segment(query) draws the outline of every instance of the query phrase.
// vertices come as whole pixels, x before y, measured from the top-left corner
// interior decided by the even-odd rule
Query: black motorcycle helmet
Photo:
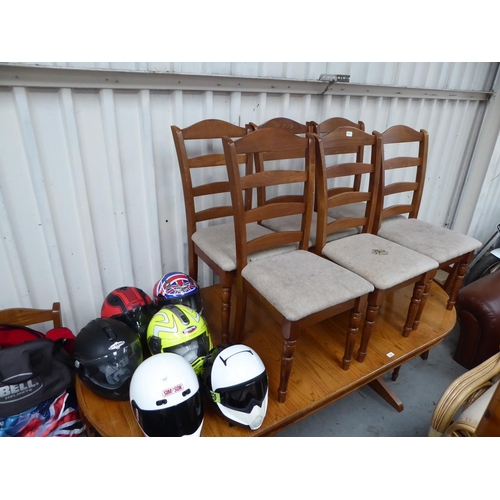
[[[91,321],[79,332],[73,346],[72,354],[77,373],[84,385],[97,395],[105,399],[120,400],[128,400],[130,383],[133,374],[135,370],[143,360],[143,356],[140,339],[136,332],[122,322],[111,318],[99,318]]]

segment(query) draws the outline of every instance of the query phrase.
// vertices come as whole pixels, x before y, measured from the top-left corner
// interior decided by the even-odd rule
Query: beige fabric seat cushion
[[[291,231],[300,231],[302,220],[302,214],[296,214],[294,215],[280,217],[262,221],[262,225],[276,232]],[[316,243],[317,223],[317,213],[313,212],[311,224],[311,228],[309,242],[309,247],[313,247]],[[330,241],[359,233],[355,228],[351,229],[328,235],[327,234],[326,241]],[[328,217],[328,223],[332,222],[335,220]]]
[[[327,258],[361,276],[373,284],[376,289],[385,290],[390,288],[438,267],[438,263],[435,260],[372,234],[364,233],[327,243],[322,252]]]
[[[201,229],[195,232],[192,236],[193,241],[205,254],[223,270],[228,272],[236,270],[236,252],[234,223],[221,224]],[[293,244],[262,251],[249,255],[248,260],[250,261],[264,257],[267,257],[292,251],[297,249],[298,245]],[[247,236],[249,241],[261,236],[274,233],[269,229],[261,226],[256,223],[247,224]]]
[[[482,243],[475,239],[452,230],[440,227],[439,226],[416,219],[390,219],[385,222],[379,231],[378,236],[394,242],[427,256],[435,260],[440,264],[475,250],[481,247]]]
[[[277,256],[251,261],[242,271],[242,276],[268,300],[285,318],[291,321],[296,321],[315,313],[373,291],[373,287],[369,282],[332,262],[308,251],[298,250]]]

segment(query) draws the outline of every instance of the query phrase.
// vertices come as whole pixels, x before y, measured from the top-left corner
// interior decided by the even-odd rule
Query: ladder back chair
[[[382,195],[380,199],[379,219],[376,223],[381,228],[377,231],[379,236],[416,251],[437,261],[440,269],[450,273],[443,287],[449,296],[446,309],[451,310],[454,305],[466,271],[476,250],[483,245],[478,240],[449,229],[417,219],[422,197],[427,164],[429,135],[425,130],[418,131],[403,125],[395,125],[383,133],[373,132],[380,138],[382,147],[382,172],[381,177]],[[417,157],[403,156],[389,157],[385,152],[390,145],[403,144],[408,147],[411,143],[418,143],[418,153]],[[416,170],[413,181],[388,183],[388,172],[397,169],[407,169],[412,167]],[[388,205],[389,195],[411,192],[411,202],[406,204]]]
[[[233,342],[239,342],[243,333],[248,292],[255,297],[282,326],[283,346],[278,394],[278,402],[285,402],[295,349],[301,329],[347,310],[351,311],[347,333],[343,367],[347,369],[351,360],[351,355],[368,294],[373,290],[372,285],[362,278],[308,251],[308,245],[314,199],[314,170],[313,153],[314,143],[312,137],[302,138],[282,129],[263,128],[235,141],[228,138],[223,139],[234,210],[237,256],[237,271],[235,287],[235,327],[233,333]],[[244,190],[298,182],[302,187],[302,194],[295,201],[275,202],[252,208],[245,207],[243,196]],[[275,153],[284,158],[288,155],[296,159],[298,150],[302,151],[302,165],[294,169],[280,170],[261,170],[241,177],[238,167],[238,155],[251,154],[273,157]],[[299,214],[301,221],[300,230],[276,232],[248,241],[247,227],[255,221]],[[292,246],[292,251],[254,260],[248,258],[254,252],[282,248]]]
[[[308,132],[315,132],[317,124],[314,122],[309,122],[302,124],[288,118],[281,117],[270,120],[259,126],[252,123],[249,124],[253,130],[268,128],[282,129],[303,137]],[[300,214],[295,214],[261,221],[258,223],[276,232],[289,231],[297,231],[301,229],[302,219]],[[265,188],[258,188],[257,193],[258,205],[262,206],[269,203],[282,202],[280,203],[300,201],[300,195],[295,195],[291,194],[279,196],[269,199],[266,194]],[[255,156],[255,165],[256,171],[263,171],[264,167],[262,162],[274,160],[282,160],[283,153],[274,151],[268,152]],[[316,236],[317,212],[313,211],[311,223],[311,228],[309,240],[309,248],[311,249],[315,246]],[[288,160],[295,160],[302,157],[304,153],[300,150],[293,152],[285,152]],[[340,117],[329,120],[330,126],[336,124],[353,123]],[[328,239],[334,239],[358,232],[354,229],[340,234],[341,233],[332,234]]]
[[[228,341],[229,331],[231,291],[236,271],[236,254],[234,238],[234,226],[232,221],[201,227],[202,223],[208,223],[226,218],[232,218],[233,212],[230,199],[225,159],[220,140],[222,136],[243,137],[251,130],[245,127],[240,127],[222,120],[208,119],[196,123],[184,129],[175,126],[171,127],[179,165],[183,187],[186,218],[189,274],[194,280],[198,281],[198,257],[207,264],[218,277],[222,293],[221,316],[221,337],[223,342]],[[248,230],[251,235],[267,234],[269,230],[255,224]],[[194,183],[195,170],[199,172],[203,169],[207,174],[207,181]],[[208,154],[188,155],[188,147],[205,148]],[[249,170],[253,168],[252,161],[240,155],[237,159],[239,164],[244,163]],[[227,194],[226,205],[216,205],[216,195]],[[209,197],[209,208],[199,207]],[[251,203],[251,199],[247,198],[245,203]],[[224,180],[213,181],[216,177]]]
[[[419,328],[415,318],[419,311],[424,289],[436,273],[438,265],[436,261],[371,233],[375,223],[381,169],[380,146],[380,138],[353,127],[341,127],[322,137],[316,136],[316,191],[318,214],[318,232],[315,252],[361,276],[374,286],[374,291],[368,296],[368,305],[358,353],[358,361],[363,362],[366,356],[369,341],[381,303],[387,294],[402,287],[414,284],[413,294],[409,306],[405,324],[402,330],[403,336],[407,337],[413,329]],[[356,148],[361,147],[371,147],[371,162],[335,164],[331,166],[327,165],[325,151],[339,151],[346,147]],[[369,175],[368,186],[366,190],[343,192],[329,195],[328,180],[354,175]],[[353,203],[365,203],[365,212],[362,217],[343,217],[328,224],[327,219],[328,210]],[[363,228],[361,233],[332,241],[326,242],[326,234],[345,230],[354,227]]]
[[[449,295],[446,309],[451,310],[454,305],[466,271],[473,257],[475,250],[482,245],[479,241],[459,233],[418,219],[425,181],[428,157],[429,133],[422,129],[418,131],[404,125],[397,125],[387,129],[384,133],[374,132],[381,139],[382,153],[381,194],[379,202],[377,226],[379,236],[416,251],[437,261],[440,269],[447,272],[448,276],[444,284],[436,281]],[[390,196],[409,193],[410,201],[406,203],[392,203]],[[406,180],[390,182],[388,177],[392,174],[393,178],[397,174]],[[393,371],[392,380],[397,380],[400,366]],[[432,282],[429,282],[424,291],[424,303]],[[397,147],[402,148],[404,155],[396,155]],[[420,355],[424,359],[428,359],[428,351]],[[418,323],[423,305],[415,319]],[[401,201],[399,196],[396,201]],[[411,155],[414,150],[416,154]]]

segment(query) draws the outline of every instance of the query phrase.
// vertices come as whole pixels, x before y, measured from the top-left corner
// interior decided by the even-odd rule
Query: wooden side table
[[[75,383],[80,415],[82,420],[90,430],[91,435],[93,427],[102,437],[145,437],[133,414],[129,401],[117,401],[104,399],[96,395],[85,386],[77,376]]]

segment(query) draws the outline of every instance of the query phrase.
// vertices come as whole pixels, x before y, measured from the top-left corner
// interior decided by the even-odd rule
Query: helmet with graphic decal
[[[203,310],[200,292],[198,285],[191,277],[181,272],[172,272],[164,275],[153,287],[153,299],[156,305],[161,308],[167,305],[180,304],[187,306],[202,314]]]
[[[165,306],[154,315],[148,327],[147,334],[147,342],[150,352],[154,354],[169,352],[182,355],[191,365],[199,376],[203,365],[204,358],[213,346],[206,321],[197,311],[181,304]]]
[[[268,400],[268,376],[264,365],[258,354],[250,347],[239,344],[223,344],[213,348],[206,357],[201,377],[203,390],[207,398],[212,404],[218,414],[231,423],[240,425],[253,430],[260,428],[267,412]]]
[[[116,400],[127,400],[129,395],[129,387],[133,373],[143,360],[143,354],[139,337],[131,328],[122,322],[111,318],[99,318],[91,321],[82,329],[76,337],[73,347],[72,354],[79,378],[91,391],[102,398]]]
[[[107,295],[101,307],[101,317],[115,319],[124,323],[138,333],[143,343],[143,349],[146,345],[145,343],[147,328],[148,324],[155,313],[157,309],[152,300],[142,289],[130,286],[124,286],[114,290]]]
[[[130,386],[130,401],[135,418],[145,435],[151,437],[178,437],[185,436],[200,437],[204,418],[203,405],[197,376],[190,364],[181,356],[171,353],[160,353],[145,360],[134,373]]]

